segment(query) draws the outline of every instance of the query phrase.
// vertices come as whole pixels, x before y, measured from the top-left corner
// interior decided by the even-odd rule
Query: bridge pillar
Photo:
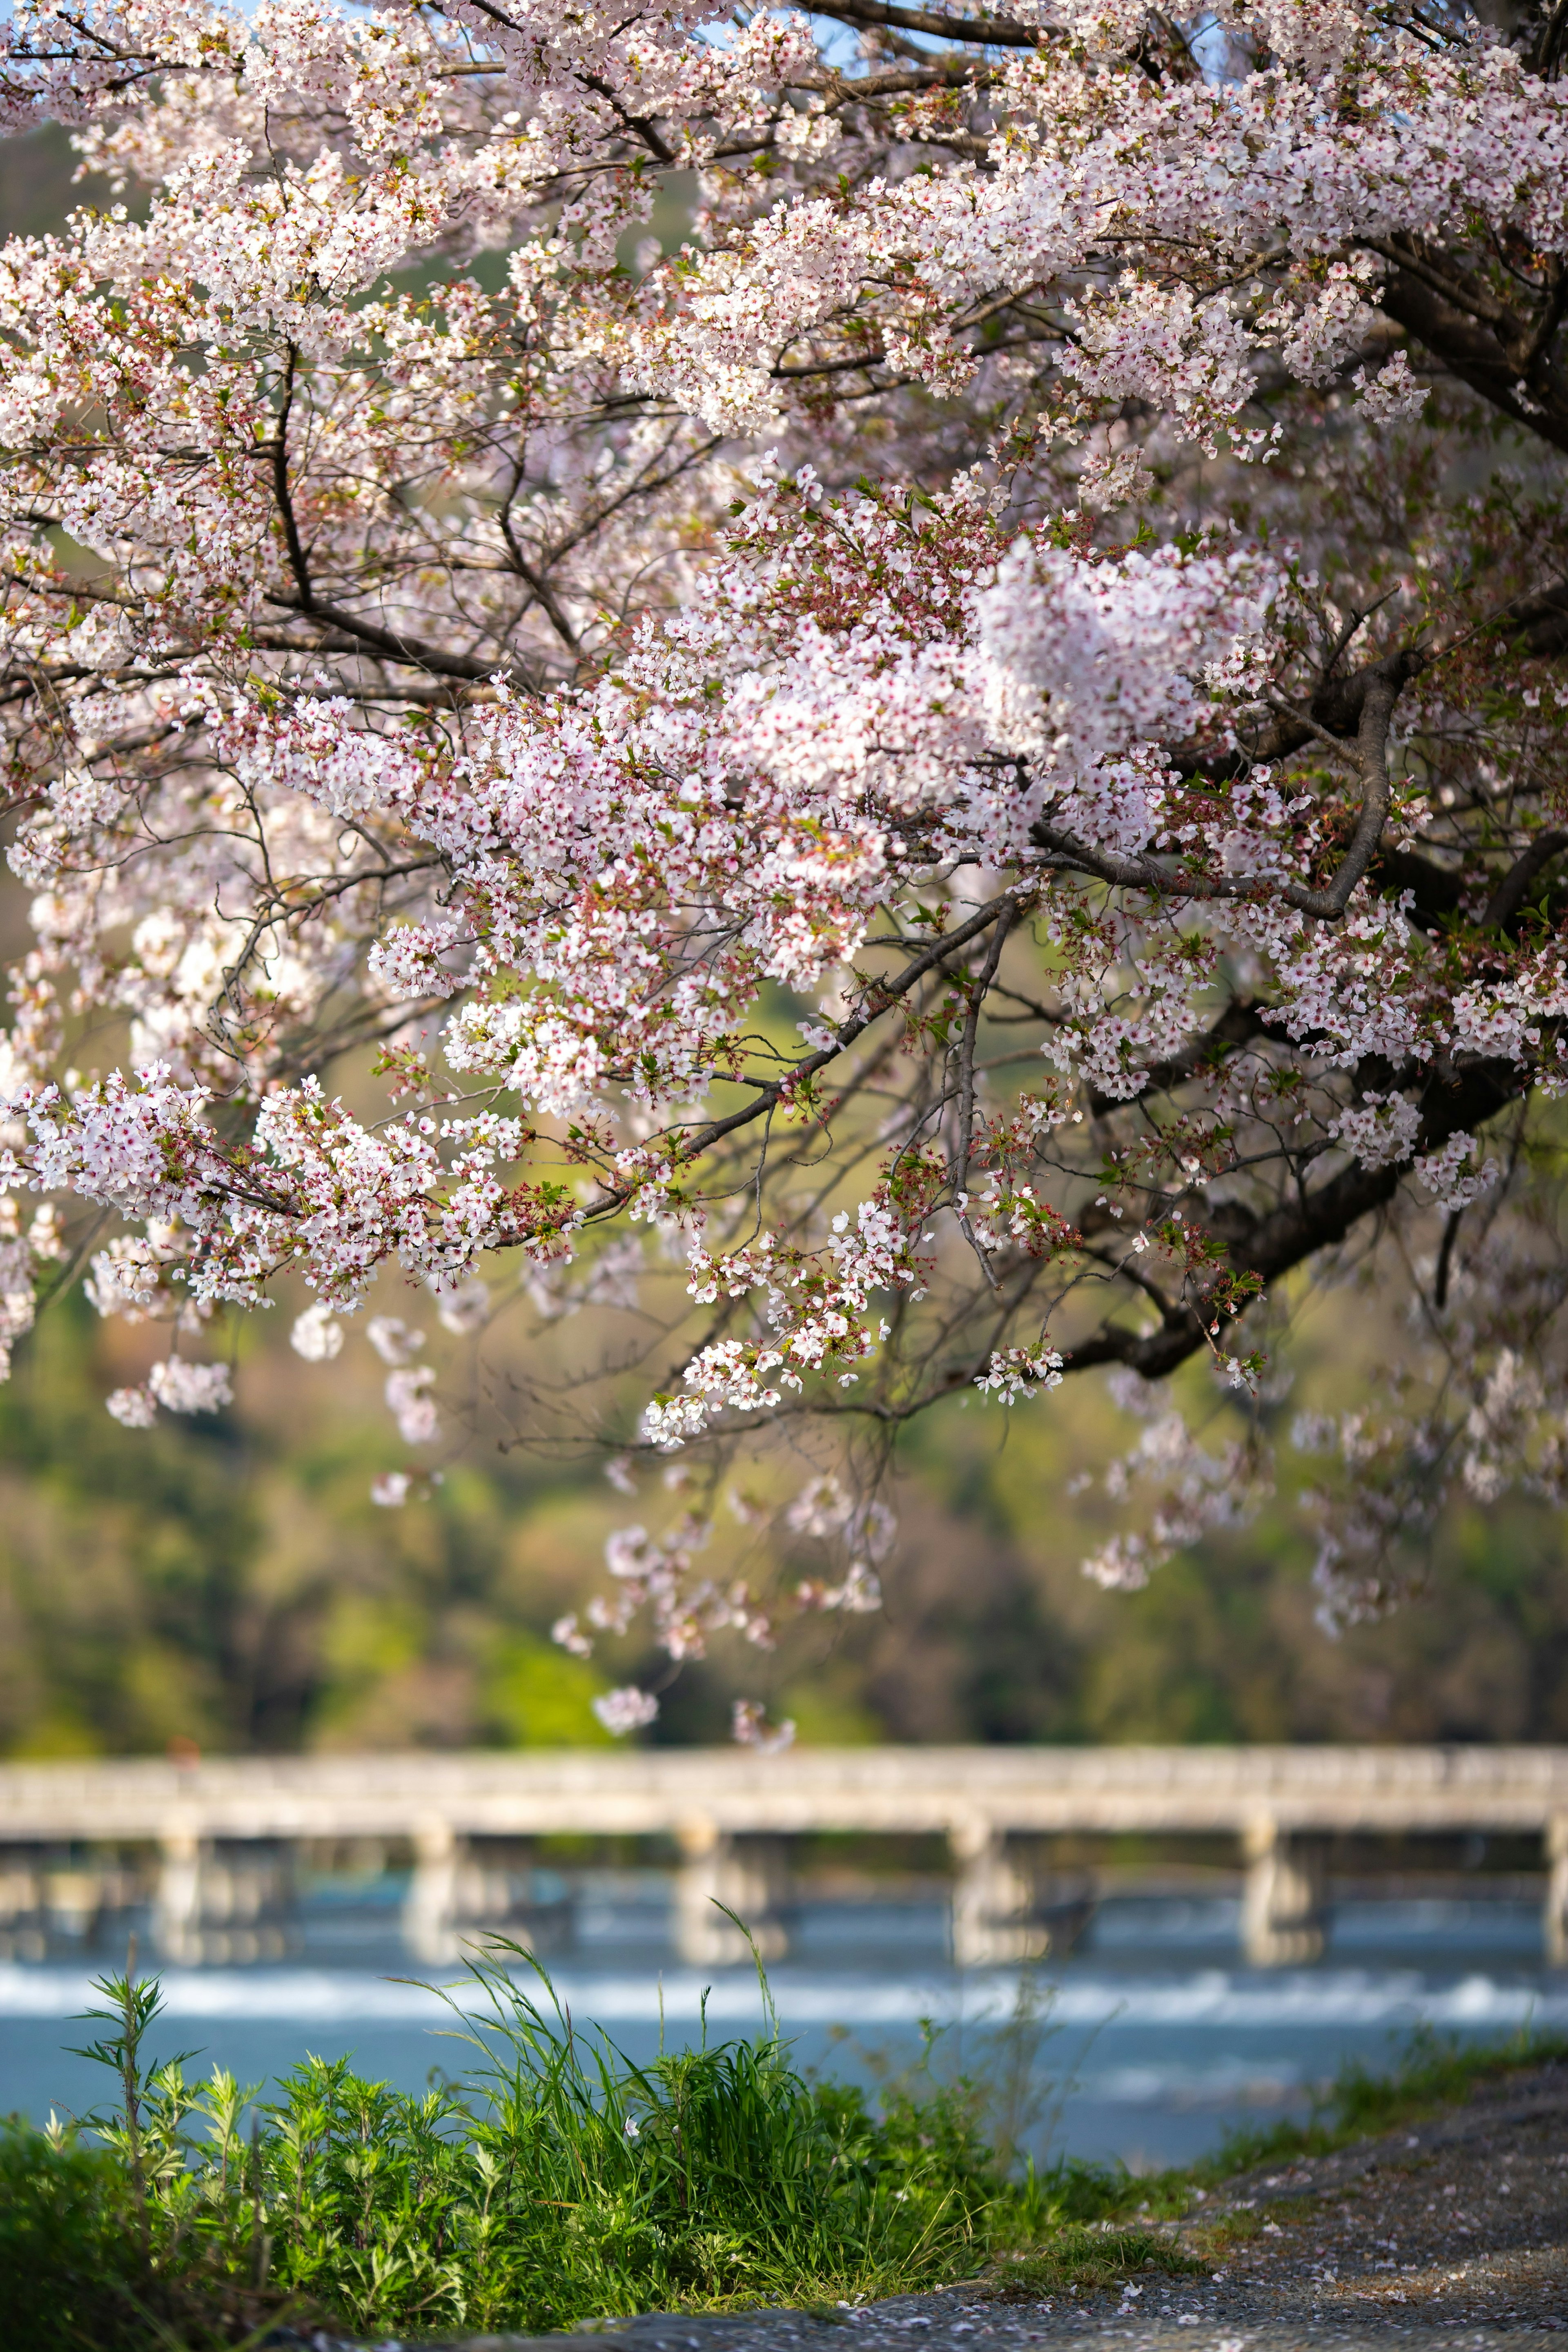
[[[160,1956],[179,1963],[245,1961],[283,1958],[295,1943],[293,1848],[287,1841],[211,1841],[183,1826],[166,1830],[159,1842],[159,1864],[153,1907],[153,1937]]]
[[[43,1959],[47,1947],[47,1916],[45,1911],[43,1854],[39,1848],[14,1845],[0,1852],[0,1958]]]
[[[127,1865],[122,1857],[97,1851],[84,1839],[61,1847],[18,1843],[0,1847],[0,1958],[40,1959],[53,1950],[92,1946],[109,1916],[128,1911],[143,1898],[142,1872]]]
[[[540,1929],[546,1922],[531,1901],[531,1840],[458,1837],[445,1820],[429,1819],[417,1825],[413,1835],[414,1866],[401,1916],[404,1938],[411,1957],[425,1964],[445,1965],[460,1958],[465,1946],[482,1947],[487,1937],[500,1937],[531,1950],[542,1938]]]
[[[952,1956],[958,1966],[988,1966],[1042,1958],[1053,1946],[1050,1923],[1039,1916],[1037,1877],[1023,1853],[988,1822],[956,1823],[948,1833],[955,1867],[951,1917]]]
[[[783,1837],[731,1835],[705,1818],[691,1818],[677,1826],[676,1835],[681,1859],[677,1873],[673,1924],[676,1947],[680,1959],[702,1967],[749,1958],[746,1940],[715,1906],[721,1904],[744,1922],[763,1959],[784,1958],[788,1943],[786,1918],[791,1895],[787,1846]]]
[[[402,1911],[403,1937],[412,1958],[426,1963],[441,1965],[458,1958],[458,1879],[459,1865],[458,1841],[447,1822],[435,1819],[417,1825],[413,1835],[414,1864]]]
[[[181,1829],[165,1832],[159,1842],[159,1863],[153,1913],[153,1941],[161,1957],[178,1962],[195,1962],[202,1959],[201,1933],[205,1891],[203,1885],[204,1843],[195,1832]]]
[[[1551,1817],[1546,1824],[1544,1843],[1548,1868],[1547,1888],[1543,1910],[1543,1939],[1546,1960],[1553,1967],[1568,1966],[1568,1815],[1560,1814]]]
[[[1321,1957],[1324,1943],[1322,1911],[1322,1852],[1321,1840],[1283,1831],[1271,1820],[1254,1822],[1244,1839],[1247,1870],[1242,1906],[1242,1941],[1246,1958],[1254,1966],[1275,1967],[1304,1963]]]

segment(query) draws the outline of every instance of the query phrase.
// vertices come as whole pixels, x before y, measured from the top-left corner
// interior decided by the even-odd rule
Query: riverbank
[[[984,2278],[854,2308],[646,2315],[577,2339],[584,2352],[607,2352],[606,2337],[634,2352],[1027,2352],[1059,2342],[1083,2352],[1292,2352],[1308,2346],[1341,2352],[1415,2343],[1427,2352],[1557,2345],[1568,2327],[1568,2062],[1497,2065],[1439,2112],[1420,2114],[1420,2094],[1400,2100],[1398,2078],[1382,2086],[1393,2108],[1410,2108],[1393,2127],[1342,2145],[1269,2158],[1220,2181],[1192,2179],[1182,2213],[1142,2218],[1184,2266],[1160,2269],[1149,2259],[1097,2285],[1087,2245],[1074,2277],[1041,2284],[1049,2252],[995,2265]],[[465,2339],[465,2352],[499,2352],[523,2338]],[[1182,2184],[1169,2176],[1148,2202],[1175,2202]],[[550,2337],[541,2352],[565,2352],[569,2339]]]

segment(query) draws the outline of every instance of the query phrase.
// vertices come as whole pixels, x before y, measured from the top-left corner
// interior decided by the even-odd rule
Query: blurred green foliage
[[[230,1413],[127,1433],[105,1413],[104,1331],[79,1295],[47,1313],[0,1395],[0,1746],[17,1755],[160,1750],[172,1738],[221,1749],[432,1740],[554,1746],[603,1738],[588,1703],[605,1679],[550,1643],[547,1630],[561,1592],[561,1561],[546,1530],[560,1480],[505,1464],[485,1475],[460,1469],[427,1506],[380,1511],[369,1500],[370,1477],[385,1461],[388,1432],[369,1399],[334,1400],[334,1384],[280,1349],[281,1331],[257,1335],[257,1370],[303,1396],[300,1411]],[[532,1578],[516,1539],[531,1519],[539,1524],[545,1570]]]
[[[64,2352],[127,2352],[139,2340],[151,2342],[130,2298],[141,2278],[140,2244],[130,2180],[123,2167],[107,2149],[82,2144],[74,2136],[37,2131],[15,2118],[0,2124],[0,2283],[4,2288],[8,2338],[19,2348],[58,2345]]]
[[[107,183],[98,177],[80,184],[75,181],[76,163],[67,131],[56,123],[26,134],[0,140],[0,236],[39,235],[57,232],[68,210],[76,203],[110,201]]]
[[[0,1752],[37,1756],[161,1750],[172,1738],[216,1748],[598,1742],[590,1699],[608,1685],[668,1670],[631,1636],[584,1663],[550,1642],[552,1622],[603,1582],[603,1540],[631,1517],[660,1528],[693,1501],[644,1471],[635,1500],[616,1496],[599,1477],[599,1457],[506,1450],[477,1417],[431,1500],[388,1511],[370,1502],[371,1477],[399,1459],[374,1358],[356,1330],[334,1365],[305,1366],[288,1350],[286,1309],[242,1333],[237,1407],[223,1415],[127,1433],[102,1408],[147,1335],[100,1322],[74,1292],[46,1314],[0,1393]],[[828,1556],[782,1530],[742,1528],[721,1505],[703,1572],[784,1593],[778,1652],[719,1647],[668,1687],[655,1738],[724,1739],[732,1696],[755,1692],[817,1744],[895,1740],[1552,1739],[1568,1738],[1568,1600],[1560,1517],[1522,1500],[1456,1510],[1437,1531],[1428,1593],[1386,1622],[1331,1642],[1312,1622],[1311,1542],[1288,1483],[1311,1472],[1284,1451],[1282,1491],[1249,1528],[1210,1536],[1133,1594],[1103,1594],[1079,1570],[1118,1512],[1084,1474],[1135,1442],[1138,1429],[1092,1379],[1012,1412],[954,1403],[912,1430],[892,1495],[901,1524],[879,1616],[794,1621],[787,1601],[794,1577],[826,1569]],[[1352,1393],[1359,1375],[1350,1343],[1306,1360],[1303,1399]],[[783,1452],[745,1476],[775,1507],[799,1486],[805,1466]],[[1194,1381],[1182,1398],[1191,1420],[1216,1444],[1233,1406]]]

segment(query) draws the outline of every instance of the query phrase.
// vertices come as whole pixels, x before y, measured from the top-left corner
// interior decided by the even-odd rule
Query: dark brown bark
[[[1314,740],[1314,727],[1348,742],[1358,737],[1369,688],[1390,681],[1397,687],[1408,682],[1430,664],[1431,653],[1420,648],[1405,648],[1391,656],[1383,656],[1344,677],[1330,677],[1315,690],[1303,719],[1283,715],[1247,736],[1237,752],[1206,748],[1178,750],[1172,754],[1171,766],[1189,782],[1206,775],[1217,781],[1229,779],[1258,764],[1275,763]]]
[[[1342,1242],[1353,1227],[1389,1203],[1410,1168],[1408,1162],[1372,1171],[1355,1162],[1293,1202],[1281,1206],[1235,1237],[1219,1230],[1218,1221],[1190,1211],[1192,1221],[1225,1243],[1231,1273],[1258,1275],[1266,1286],[1280,1279],[1318,1252]],[[1472,1131],[1527,1094],[1533,1078],[1511,1062],[1490,1060],[1434,1074],[1423,1095],[1416,1151],[1429,1153],[1460,1130]],[[1160,1329],[1142,1335],[1109,1325],[1064,1356],[1064,1370],[1076,1370],[1110,1363],[1125,1363],[1149,1380],[1165,1377],[1205,1345],[1207,1325],[1227,1319],[1200,1299],[1173,1308]]]
[[[1442,365],[1526,432],[1568,452],[1568,391],[1543,351],[1534,366],[1526,363],[1531,323],[1507,317],[1496,326],[1474,318],[1407,269],[1393,269],[1380,293],[1381,307]]]
[[[868,28],[880,27],[939,38],[993,47],[1035,47],[1039,38],[1038,29],[1001,16],[951,16],[932,9],[884,5],[884,0],[826,0],[815,13],[848,25]]]

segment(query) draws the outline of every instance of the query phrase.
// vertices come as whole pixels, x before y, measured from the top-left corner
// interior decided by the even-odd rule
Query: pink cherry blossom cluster
[[[1112,1460],[1099,1483],[1113,1505],[1141,1494],[1149,1496],[1147,1523],[1141,1528],[1118,1530],[1082,1562],[1083,1574],[1106,1591],[1141,1591],[1159,1567],[1212,1530],[1247,1527],[1274,1490],[1268,1465],[1256,1443],[1230,1441],[1215,1453],[1199,1444],[1185,1417],[1158,1389],[1122,1370],[1111,1376],[1110,1389],[1117,1404],[1143,1421],[1142,1433],[1130,1452]],[[1093,1475],[1081,1475],[1074,1486],[1079,1494],[1095,1486]]]
[[[612,1587],[555,1622],[552,1638],[571,1654],[586,1659],[604,1638],[623,1640],[637,1627],[677,1666],[689,1658],[705,1657],[712,1636],[734,1633],[755,1650],[772,1651],[778,1636],[774,1612],[760,1605],[745,1580],[698,1577],[694,1561],[716,1533],[713,1516],[687,1509],[663,1537],[652,1538],[641,1524],[616,1529],[605,1548]],[[749,1530],[772,1526],[782,1542],[818,1542],[847,1551],[850,1563],[839,1582],[809,1577],[796,1580],[790,1600],[795,1616],[874,1614],[881,1606],[880,1581],[871,1563],[887,1558],[896,1539],[897,1525],[887,1505],[876,1496],[859,1499],[835,1473],[809,1478],[788,1506],[774,1511],[737,1487],[729,1494],[730,1515]],[[786,1721],[769,1730],[760,1702],[736,1701],[732,1733],[738,1742],[778,1753],[793,1740],[794,1726]],[[650,1712],[637,1715],[626,1702],[629,1685],[595,1703],[602,1722],[618,1733],[653,1720],[658,1706],[651,1693],[637,1692]],[[671,1469],[665,1481],[679,1489],[689,1482],[683,1470]],[[620,1464],[611,1464],[617,1486],[628,1484]]]

